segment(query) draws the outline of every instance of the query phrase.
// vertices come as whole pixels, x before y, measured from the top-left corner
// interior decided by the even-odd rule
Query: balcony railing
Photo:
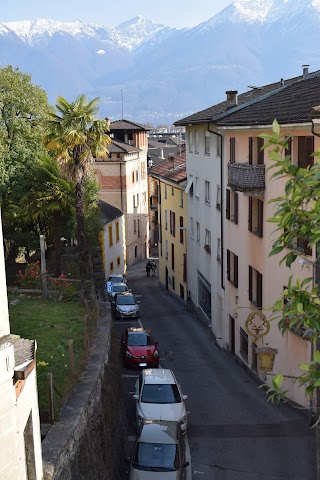
[[[232,164],[228,163],[228,186],[232,187],[236,190],[244,192],[246,191],[261,190],[265,190],[265,165],[253,165],[246,163],[236,163]]]

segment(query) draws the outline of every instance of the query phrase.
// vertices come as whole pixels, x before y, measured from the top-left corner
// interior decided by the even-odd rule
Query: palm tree
[[[95,157],[104,157],[108,153],[107,146],[111,141],[107,133],[109,130],[109,123],[105,120],[97,120],[95,117],[98,110],[98,97],[89,103],[85,95],[80,95],[75,101],[70,103],[62,97],[57,97],[56,109],[60,115],[49,113],[49,132],[45,139],[45,146],[50,151],[54,151],[58,162],[75,184],[75,203],[77,223],[77,237],[79,253],[79,267],[82,290],[83,295],[87,269],[88,250],[85,233],[84,210],[84,204],[85,182],[88,176]]]

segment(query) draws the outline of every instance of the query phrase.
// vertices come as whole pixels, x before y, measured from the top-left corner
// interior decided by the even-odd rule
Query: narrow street
[[[127,274],[128,286],[141,302],[141,322],[144,327],[149,328],[158,342],[161,366],[173,370],[181,386],[183,393],[187,395],[188,425],[188,437],[191,453],[192,480],[312,480],[316,479],[315,466],[315,435],[308,425],[308,420],[299,411],[285,406],[277,407],[267,403],[267,397],[254,380],[225,352],[217,348],[210,333],[193,314],[187,311],[185,305],[159,285],[158,275],[147,277],[145,271],[145,262],[130,267]],[[134,403],[132,396],[136,379],[140,371],[124,369],[122,374],[129,429],[129,440],[134,440]],[[132,325],[137,325],[138,321],[128,322],[117,320],[114,324],[114,328],[119,338],[124,329]]]

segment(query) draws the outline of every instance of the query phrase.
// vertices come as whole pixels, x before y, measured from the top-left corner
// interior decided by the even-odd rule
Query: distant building
[[[1,480],[20,480],[24,479],[41,480],[43,476],[41,449],[41,440],[36,373],[36,341],[23,339],[16,335],[10,334],[10,329],[5,271],[1,217],[0,214],[0,476]]]
[[[110,134],[112,142],[108,148],[109,154],[107,158],[96,158],[94,166],[95,177],[100,187],[99,194],[100,199],[124,212],[125,216],[125,233],[126,251],[125,256],[127,265],[131,265],[137,260],[146,258],[148,254],[149,228],[148,219],[147,163],[147,128],[134,122],[125,120],[120,120],[110,123]]]
[[[186,195],[184,192],[187,178],[185,158],[177,156],[173,156],[152,168],[149,173],[153,181],[153,185],[154,195],[151,196],[151,211],[154,216],[153,224],[157,224],[158,232],[159,272],[159,278],[162,285],[185,301],[187,300],[188,287],[187,282],[187,239],[188,235]]]
[[[125,220],[124,213],[117,208],[101,200],[99,202],[99,207],[104,227],[102,235],[101,234],[102,258],[106,280],[111,273],[119,274],[125,274],[126,270],[126,259],[125,255],[126,251],[125,240]]]

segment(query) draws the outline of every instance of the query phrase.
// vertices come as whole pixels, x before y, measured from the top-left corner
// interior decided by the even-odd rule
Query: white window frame
[[[204,147],[205,151],[205,155],[210,155],[210,148],[211,138],[210,133],[209,131],[205,131]]]
[[[210,205],[211,203],[211,195],[210,182],[207,180],[205,180],[205,203]]]
[[[196,239],[197,243],[200,243],[200,223],[198,222],[196,222]]]
[[[193,217],[190,217],[190,237],[193,238],[194,238],[194,221]]]
[[[200,197],[200,186],[199,177],[195,177],[195,197],[199,199]]]
[[[198,154],[199,152],[199,131],[196,131],[195,134],[195,153]]]

